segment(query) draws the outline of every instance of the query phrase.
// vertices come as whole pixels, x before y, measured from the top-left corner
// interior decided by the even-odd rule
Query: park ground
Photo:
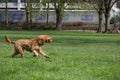
[[[92,32],[88,32],[70,31],[16,31],[2,30],[4,31],[0,31],[0,80],[120,80],[120,35],[118,34],[104,34]],[[24,59],[20,58],[20,55],[17,55],[16,58],[11,58],[11,56],[14,50],[14,46],[12,45],[7,45],[4,40],[4,35],[8,35],[12,40],[16,40],[26,38],[31,39],[29,38],[34,38],[42,34],[47,34],[53,37],[53,42],[49,44],[44,44],[43,49],[50,57],[50,59],[47,59],[40,55],[37,57],[33,57],[33,54],[25,51],[25,57]]]

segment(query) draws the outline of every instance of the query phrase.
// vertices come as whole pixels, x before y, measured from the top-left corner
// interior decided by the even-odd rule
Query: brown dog
[[[21,39],[16,41],[12,41],[7,37],[9,36],[5,36],[5,39],[8,44],[14,44],[15,51],[14,52],[12,56],[13,57],[14,57],[18,54],[20,54],[23,59],[24,56],[24,50],[26,50],[34,53],[34,57],[39,55],[38,54],[38,53],[42,54],[44,57],[49,58],[49,56],[42,51],[41,46],[45,44],[43,43],[49,43],[53,40],[52,39],[50,36],[46,35],[41,35],[36,38],[30,39]]]

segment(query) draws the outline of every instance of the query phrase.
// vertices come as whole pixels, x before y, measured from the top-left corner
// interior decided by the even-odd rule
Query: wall
[[[65,11],[62,22],[80,22],[89,23],[98,24],[98,16],[96,12],[94,11],[89,12],[83,11]],[[26,18],[25,12],[23,11],[8,11],[9,22],[25,22]],[[47,16],[46,18],[46,13],[44,10],[43,12],[37,13],[38,12],[33,12],[33,22],[46,22],[46,20]],[[51,22],[55,23],[56,21],[55,22],[56,17],[54,11],[50,11],[49,16],[49,22]],[[0,21],[4,22],[5,20],[5,12],[4,11],[0,11]]]

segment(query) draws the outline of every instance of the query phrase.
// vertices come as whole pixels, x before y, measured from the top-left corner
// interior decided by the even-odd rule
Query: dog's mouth
[[[52,42],[52,40],[47,40],[44,42],[48,43]]]

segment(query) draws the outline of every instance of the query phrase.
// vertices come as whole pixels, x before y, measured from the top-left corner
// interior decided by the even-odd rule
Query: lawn
[[[91,32],[87,32],[69,31],[0,31],[0,80],[120,80],[120,35],[118,34],[103,34]],[[12,40],[16,40],[20,39],[25,38],[31,39],[29,38],[34,38],[41,34],[47,34],[53,37],[53,42],[49,44],[48,43],[43,46],[43,50],[50,56],[50,59],[47,59],[40,55],[37,57],[33,57],[33,54],[29,52],[25,52],[25,57],[24,59],[20,58],[20,55],[17,55],[16,58],[11,58],[11,56],[14,50],[13,45],[7,45],[4,40],[4,35],[6,35],[7,34]]]

